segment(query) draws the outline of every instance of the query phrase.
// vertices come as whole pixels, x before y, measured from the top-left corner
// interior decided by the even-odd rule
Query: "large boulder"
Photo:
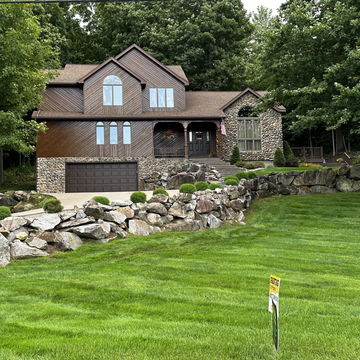
[[[70,220],[60,223],[57,227],[58,229],[62,229],[84,225],[86,224],[95,222],[95,220],[94,218],[86,217],[84,218],[82,218]]]
[[[133,219],[129,220],[129,232],[132,234],[142,236],[146,236],[152,233],[160,231],[161,230],[157,227],[152,226],[146,223],[145,221],[137,219]]]
[[[104,208],[100,206],[101,205],[95,202],[89,202],[85,204],[84,211],[86,215],[92,217],[96,219],[103,219],[105,212]]]
[[[71,232],[73,232],[81,237],[98,240],[103,239],[108,237],[111,231],[111,227],[109,223],[97,223],[93,224],[90,224],[84,225],[77,227],[71,229]]]
[[[335,171],[331,169],[325,169],[323,170],[313,170],[305,171],[301,173],[294,179],[292,184],[296,186],[311,186],[320,185],[330,187],[334,186],[334,182],[336,175]]]
[[[337,192],[335,188],[330,188],[325,186],[317,185],[318,186],[313,186],[310,188],[310,192],[313,193],[318,193],[322,194],[331,193],[335,193]]]
[[[56,226],[60,224],[61,220],[60,216],[57,214],[43,214],[38,216],[31,222],[30,226],[36,229],[43,231],[53,230]]]
[[[8,265],[10,261],[10,247],[9,242],[1,233],[0,235],[0,267],[2,267]]]
[[[124,206],[126,207],[121,207],[116,210],[118,212],[124,215],[128,219],[130,219],[134,217],[135,215],[135,213],[133,209],[129,206]]]
[[[11,207],[15,206],[18,202],[14,199],[13,198],[11,193],[11,195],[6,193],[1,195],[0,196],[0,206],[4,206]]]
[[[211,229],[214,229],[220,227],[222,223],[222,221],[214,215],[212,214],[211,213],[208,217],[207,223]]]
[[[25,240],[27,237],[29,233],[27,229],[25,227],[21,227],[17,229],[9,233],[9,234],[7,237],[7,238],[10,242],[16,239],[23,240]]]
[[[114,206],[118,206],[123,207],[130,206],[134,203],[130,200],[117,200],[119,201],[115,201],[111,202],[111,205]]]
[[[166,208],[162,203],[156,202],[152,202],[147,204],[147,210],[148,212],[157,214],[165,216],[168,212]]]
[[[212,201],[208,200],[198,200],[196,204],[196,211],[201,214],[204,213],[208,213],[214,210],[214,204]]]
[[[153,195],[148,201],[148,203],[163,203],[163,204],[167,202],[168,200],[168,196],[167,196],[163,194],[155,194],[157,195]]]
[[[239,199],[235,199],[237,200],[231,200],[230,202],[230,206],[233,210],[238,212],[239,211],[243,210],[246,206],[245,207],[245,202]]]
[[[128,218],[123,213],[116,211],[109,211],[111,212],[106,212],[103,217],[104,220],[108,221],[113,222],[120,225],[120,224],[124,223],[124,221]]]
[[[10,250],[11,258],[18,259],[47,256],[49,254],[48,253],[44,251],[34,247],[32,247],[25,243],[19,240],[15,240],[11,243],[10,248]]]
[[[168,188],[171,189],[178,189],[182,184],[189,183],[195,183],[196,180],[194,176],[188,173],[184,172],[180,173],[179,173],[176,175],[171,177],[168,182]]]
[[[187,212],[184,204],[183,204],[179,202],[175,202],[170,208],[168,212],[168,214],[178,218],[186,218],[186,214]]]
[[[36,236],[32,237],[30,237],[25,240],[25,241],[29,246],[42,250],[46,250],[47,246],[47,242],[44,240]]]
[[[28,220],[22,217],[8,217],[0,221],[0,224],[3,229],[9,232],[11,232],[16,230],[28,224]]]
[[[360,191],[360,181],[359,181],[352,179],[347,178],[342,176],[341,176],[336,179],[336,189],[341,192],[356,192]]]
[[[164,223],[163,219],[159,214],[153,213],[148,213],[146,216],[146,222],[153,226],[158,226],[160,227],[164,225]]]
[[[199,230],[203,227],[202,224],[200,220],[186,219],[178,219],[168,224],[164,227],[165,231],[175,232],[184,231],[195,231]]]
[[[360,180],[360,164],[355,164],[357,165],[353,165],[350,169],[350,172],[349,177],[352,179],[356,180]]]
[[[65,251],[72,251],[77,249],[82,245],[82,241],[79,236],[73,233],[69,232],[61,232],[57,231],[56,233],[55,231],[55,241],[60,250]]]

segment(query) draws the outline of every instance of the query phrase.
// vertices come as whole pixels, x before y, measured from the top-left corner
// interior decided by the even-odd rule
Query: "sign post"
[[[269,295],[269,299],[268,310],[272,315],[272,322],[273,342],[276,350],[280,349],[279,348],[279,296],[280,282],[280,278],[276,276],[272,275],[270,277]]]

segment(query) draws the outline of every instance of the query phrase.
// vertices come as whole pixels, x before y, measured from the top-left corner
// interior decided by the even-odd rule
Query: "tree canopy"
[[[58,66],[57,58],[58,52],[53,43],[54,37],[46,26],[40,27],[38,19],[33,13],[33,5],[0,5],[0,47],[1,51],[0,58],[0,149],[10,149],[25,153],[31,152],[34,148],[36,135],[40,130],[44,130],[44,126],[33,121],[23,119],[28,112],[37,106],[41,98],[41,94],[52,73],[43,70]]]

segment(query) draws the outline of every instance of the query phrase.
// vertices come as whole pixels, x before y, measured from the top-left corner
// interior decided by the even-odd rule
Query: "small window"
[[[111,122],[110,125],[110,143],[111,145],[115,145],[118,144],[118,132],[117,123],[115,122]]]
[[[103,105],[110,106],[119,106],[123,105],[122,92],[122,83],[121,79],[114,75],[109,75],[104,79],[103,84]]]
[[[96,127],[96,144],[99,145],[104,145],[104,123],[102,122],[97,122]]]
[[[255,117],[256,115],[255,113],[254,115],[254,110],[252,106],[242,106],[244,107],[240,108],[238,115],[240,117]]]
[[[174,89],[170,88],[151,88],[149,89],[150,99],[150,107],[153,108],[170,108],[174,107]]]
[[[130,122],[124,122],[123,125],[123,144],[131,144],[131,126]]]

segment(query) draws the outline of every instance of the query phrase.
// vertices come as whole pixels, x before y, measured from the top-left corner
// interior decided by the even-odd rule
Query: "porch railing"
[[[323,147],[293,147],[292,149],[295,156],[301,160],[301,161],[318,162],[323,162]]]
[[[160,158],[180,157],[184,157],[185,156],[185,152],[184,148],[175,149],[159,148],[155,148],[154,151],[155,157]]]

